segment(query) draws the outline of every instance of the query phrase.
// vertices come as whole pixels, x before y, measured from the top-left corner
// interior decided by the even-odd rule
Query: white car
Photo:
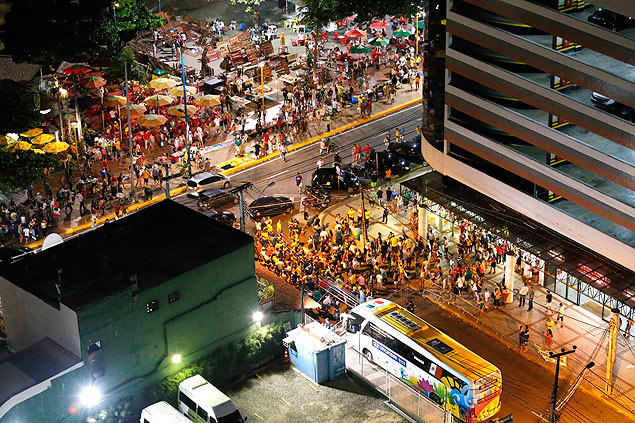
[[[188,180],[187,186],[188,195],[197,197],[200,191],[212,188],[227,189],[231,187],[230,179],[226,176],[221,174],[214,174],[205,172],[195,175]]]

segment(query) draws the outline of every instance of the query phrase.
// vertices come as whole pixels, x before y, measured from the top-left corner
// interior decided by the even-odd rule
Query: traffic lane
[[[404,139],[408,140],[414,137],[416,127],[421,124],[421,110],[419,104],[401,110],[361,125],[348,131],[332,136],[331,140],[339,146],[339,154],[344,163],[350,163],[352,159],[352,146],[358,142],[363,148],[366,143],[378,150],[383,150],[383,140],[386,133],[389,129],[394,139],[394,129],[403,126],[405,131]],[[286,179],[293,180],[298,172],[302,175],[305,185],[309,182],[316,167],[317,161],[320,156],[319,151],[319,143],[315,143],[290,152],[286,156],[286,162],[278,158],[258,164],[230,176],[234,184],[250,181],[260,188],[264,187],[271,182],[277,182]],[[323,156],[324,166],[332,166],[334,154]]]
[[[502,407],[498,417],[513,414],[516,422],[536,422],[541,420],[531,411],[539,413],[549,407],[554,378],[553,374],[542,367],[525,359],[499,342],[482,333],[469,324],[420,296],[415,296],[410,298],[416,305],[416,315],[450,336],[480,356],[491,362],[501,370],[503,382]],[[612,422],[625,422],[634,420],[606,406],[603,402],[579,389],[564,408],[560,423]],[[567,390],[573,377],[567,371],[562,369],[559,387],[559,397]]]

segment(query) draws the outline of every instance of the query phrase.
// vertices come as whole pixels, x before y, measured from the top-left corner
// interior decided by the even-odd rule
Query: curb
[[[293,151],[314,143],[326,137],[332,136],[356,127],[366,123],[419,103],[423,100],[419,98],[417,99],[408,101],[380,112],[368,118],[359,119],[332,130],[296,144],[291,145],[288,149],[287,152]],[[221,171],[221,174],[226,175],[230,175],[249,168],[253,166],[278,157],[280,156],[280,152],[275,152],[261,158],[245,163],[241,164],[226,170]]]
[[[424,294],[423,297],[439,307],[455,316],[457,318],[465,322],[511,350],[521,357],[555,374],[555,370],[544,361],[541,361],[531,355],[525,354],[515,351],[516,345],[508,342],[500,338],[485,326],[479,326],[456,311],[428,295]],[[631,415],[634,414],[625,407],[620,404],[619,408],[615,406],[615,401],[609,401],[603,394],[599,394],[596,390],[591,389],[582,383],[579,388],[589,395],[596,398],[609,407],[621,414],[627,413]]]

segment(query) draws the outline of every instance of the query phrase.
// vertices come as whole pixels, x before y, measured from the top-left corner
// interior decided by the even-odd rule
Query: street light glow
[[[172,363],[176,364],[180,362],[181,362],[182,356],[179,354],[174,354],[171,358]]]
[[[253,318],[254,322],[259,323],[261,322],[264,316],[262,312],[260,311],[256,311],[255,313],[254,311]]]
[[[97,387],[93,386],[84,387],[80,394],[80,402],[85,405],[90,407],[95,405],[101,401],[102,396],[100,391]]]
[[[66,96],[68,92],[65,88],[61,88],[60,87],[59,92],[61,96]]]

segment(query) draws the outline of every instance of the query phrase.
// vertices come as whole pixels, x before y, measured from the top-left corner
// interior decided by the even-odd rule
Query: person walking
[[[630,334],[632,326],[633,326],[633,322],[631,319],[627,319],[626,326],[624,332],[624,336],[629,339],[631,334]]]
[[[528,311],[531,311],[533,308],[533,303],[535,295],[534,287],[533,286],[529,288],[528,297]]]
[[[545,339],[545,347],[550,351],[552,350],[553,340],[553,334],[548,331],[544,333]]]
[[[387,223],[388,219],[389,212],[388,211],[388,207],[387,206],[383,208],[382,223]]]
[[[529,291],[529,289],[526,283],[521,288],[519,292],[519,307],[523,307],[524,306],[526,301],[526,297]]]
[[[554,323],[551,319],[550,317],[547,317],[545,325],[547,329],[547,331],[552,337],[553,335],[553,329]]]
[[[301,174],[300,175],[299,171],[295,177],[295,181],[298,193],[301,193],[302,189],[302,179],[303,181]]]
[[[546,308],[548,311],[550,315],[552,311],[552,309],[551,305],[553,298],[553,296],[550,290],[547,290],[546,301]]]
[[[283,141],[281,144],[280,151],[280,155],[284,162],[286,162],[286,159],[287,149]]]
[[[561,328],[563,328],[564,312],[565,307],[564,307],[563,303],[559,303],[559,307],[557,311],[557,317],[556,324],[559,322]]]

